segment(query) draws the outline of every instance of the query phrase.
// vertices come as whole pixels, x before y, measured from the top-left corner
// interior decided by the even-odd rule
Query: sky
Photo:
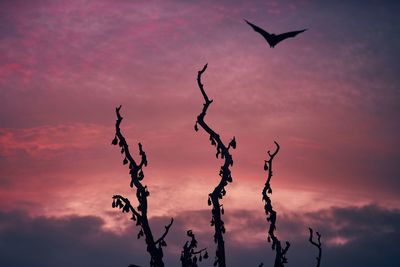
[[[149,210],[150,222],[155,233],[161,234],[170,217],[175,218],[164,257],[167,266],[179,266],[180,251],[185,241],[185,231],[192,228],[198,240],[213,256],[215,247],[212,241],[211,213],[207,204],[207,197],[219,180],[218,172],[222,161],[215,158],[215,152],[203,130],[194,131],[195,121],[203,106],[203,100],[196,82],[197,72],[208,62],[208,67],[202,78],[208,96],[213,100],[205,120],[227,143],[235,135],[238,149],[233,150],[232,183],[228,185],[224,203],[226,228],[226,254],[228,267],[272,265],[274,256],[266,240],[267,226],[260,195],[267,176],[262,167],[268,151],[274,149],[274,139],[282,146],[274,161],[272,204],[278,213],[277,236],[293,243],[288,253],[289,266],[314,266],[317,250],[307,242],[309,225],[321,233],[323,246],[322,266],[400,266],[396,248],[400,239],[400,123],[400,51],[400,3],[396,1],[272,1],[222,1],[44,0],[0,0],[0,266],[126,266],[132,262],[146,267],[149,261],[143,240],[136,240],[137,230],[125,214],[111,208],[112,194],[122,194],[135,201],[135,194],[129,187],[130,177],[118,149],[110,145],[115,133],[115,107],[122,105],[121,113],[124,118],[121,127],[134,156],[138,158],[137,142],[141,142],[149,160],[143,181],[151,192]],[[304,29],[309,30],[272,48],[242,20],[243,18],[273,33]],[[213,265],[211,260],[201,266]]]

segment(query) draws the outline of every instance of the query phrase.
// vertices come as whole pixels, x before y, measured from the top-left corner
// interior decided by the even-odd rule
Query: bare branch
[[[130,203],[129,199],[124,197],[120,195],[115,195],[111,198],[113,198],[113,207],[115,207],[122,208],[124,213],[125,212],[131,211],[136,217],[140,219],[141,217],[141,216],[134,208]],[[121,205],[120,206],[118,200],[120,200],[123,204]]]
[[[140,162],[138,165],[130,153],[129,147],[120,129],[120,125],[123,118],[120,113],[121,106],[116,108],[116,114],[117,118],[115,126],[115,136],[111,143],[114,145],[119,145],[121,152],[124,156],[123,165],[128,165],[130,170],[129,172],[131,179],[130,186],[131,188],[136,187],[136,196],[139,203],[136,210],[131,204],[128,199],[116,194],[113,198],[115,202],[113,202],[113,207],[117,206],[123,208],[123,212],[127,212],[131,211],[133,213],[132,220],[136,220],[136,224],[141,227],[138,237],[139,238],[144,235],[148,251],[151,257],[150,264],[151,267],[164,267],[162,247],[167,245],[164,240],[173,222],[173,218],[170,224],[166,226],[166,230],[163,236],[155,242],[147,217],[147,206],[148,208],[147,198],[150,194],[146,186],[143,186],[141,182],[144,178],[143,166],[147,166],[147,157],[140,142],[138,145],[140,158]]]
[[[174,221],[174,220],[172,217],[171,220],[169,224],[165,226],[165,231],[163,235],[156,241],[155,240],[155,244],[157,244],[164,240],[164,239],[167,235],[169,231],[169,230],[172,225]]]
[[[207,248],[202,248],[204,249],[201,249],[197,251],[193,251],[192,255],[193,254],[199,254],[204,251],[206,251]]]
[[[207,95],[204,90],[203,84],[201,82],[201,76],[205,71],[207,68],[208,64],[205,64],[203,68],[203,69],[198,72],[197,81],[198,85],[205,100],[205,103],[209,105],[212,101],[212,100],[210,101]]]
[[[276,225],[277,213],[272,206],[272,202],[268,194],[272,194],[272,189],[270,183],[273,175],[272,170],[272,166],[273,160],[279,151],[280,147],[278,143],[274,141],[276,148],[272,154],[268,149],[267,153],[270,159],[264,161],[264,170],[267,171],[267,177],[265,185],[262,192],[262,198],[265,203],[264,206],[265,214],[267,215],[267,219],[270,223],[268,234],[268,242],[272,242],[272,250],[275,250],[276,254],[275,258],[274,267],[284,267],[284,265],[287,261],[286,254],[290,246],[290,242],[286,242],[286,247],[282,248],[281,242],[275,234],[276,229]]]
[[[309,232],[310,234],[309,238],[309,242],[313,245],[318,248],[318,256],[316,257],[317,263],[317,267],[320,267],[321,258],[322,254],[322,247],[320,239],[321,239],[321,236],[319,232],[316,232],[317,235],[317,239],[318,243],[313,240],[313,230],[310,226],[309,228]]]
[[[208,253],[206,249],[206,248],[201,249],[197,251],[193,250],[198,247],[197,246],[197,241],[194,234],[191,230],[187,230],[187,235],[191,238],[190,243],[188,240],[185,244],[181,253],[181,258],[180,258],[182,265],[182,267],[197,267],[197,260],[201,261],[208,258]]]
[[[236,149],[236,141],[234,136],[227,147],[222,141],[219,135],[213,130],[212,130],[204,120],[208,108],[212,102],[207,95],[204,89],[204,86],[201,81],[201,77],[207,68],[207,64],[198,72],[197,79],[197,83],[205,102],[202,111],[198,116],[195,126],[195,130],[198,131],[197,125],[199,124],[210,136],[211,145],[215,146],[217,151],[216,156],[218,158],[224,159],[224,163],[221,167],[219,175],[220,175],[221,179],[220,181],[214,189],[212,193],[209,194],[209,205],[213,204],[211,226],[214,226],[215,230],[214,239],[215,243],[217,243],[216,260],[218,267],[225,267],[225,249],[223,237],[225,230],[224,223],[221,217],[223,212],[219,203],[219,199],[222,199],[226,193],[225,186],[232,181],[231,170],[228,168],[233,165],[232,155],[228,152],[230,148]]]

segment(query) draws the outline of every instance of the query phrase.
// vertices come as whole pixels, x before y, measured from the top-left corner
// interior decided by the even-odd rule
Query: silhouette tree
[[[165,231],[159,239],[155,240],[154,238],[148,221],[147,210],[148,207],[147,198],[150,194],[146,186],[143,186],[141,182],[144,177],[143,169],[142,168],[148,164],[146,154],[143,150],[141,143],[138,144],[139,148],[139,154],[141,157],[140,163],[138,165],[131,155],[126,141],[120,130],[120,125],[123,118],[120,114],[121,105],[115,109],[117,118],[115,126],[115,136],[112,141],[112,145],[118,145],[121,149],[121,153],[125,156],[123,160],[123,165],[127,165],[129,162],[129,173],[131,177],[130,186],[131,188],[136,187],[136,196],[139,203],[136,209],[134,208],[128,199],[120,195],[114,195],[113,197],[112,207],[122,209],[122,213],[131,213],[132,215],[131,220],[136,221],[136,225],[140,227],[140,230],[137,236],[139,240],[143,235],[147,246],[147,250],[151,257],[150,262],[150,267],[164,267],[163,259],[163,247],[167,246],[165,239],[173,222],[173,218],[171,218],[171,222],[165,226]]]
[[[275,252],[275,258],[274,267],[284,267],[284,265],[287,261],[286,254],[290,246],[290,243],[286,241],[286,245],[283,249],[281,242],[275,234],[276,226],[277,212],[273,209],[271,200],[268,194],[272,194],[272,189],[270,184],[273,173],[272,172],[272,166],[273,160],[279,151],[280,147],[278,143],[274,141],[276,148],[275,152],[271,153],[268,149],[267,153],[270,159],[264,161],[264,170],[267,171],[267,180],[263,189],[262,194],[262,198],[265,203],[264,205],[265,213],[267,216],[267,220],[270,224],[268,232],[268,239],[267,237],[268,242],[272,242],[272,248]]]
[[[194,234],[193,234],[192,230],[187,230],[187,235],[191,238],[190,243],[188,240],[185,244],[181,253],[181,257],[180,259],[182,263],[182,267],[198,267],[197,262],[197,261],[201,262],[203,259],[207,259],[208,257],[208,253],[206,249],[206,248],[201,249],[195,252],[195,248],[197,248],[197,241]]]
[[[317,267],[320,267],[322,252],[321,243],[320,238],[321,240],[321,236],[319,232],[316,232],[317,238],[317,242],[313,241],[313,229],[309,227],[310,236],[309,237],[309,242],[313,245],[318,248],[318,257],[316,257],[317,263]]]
[[[214,226],[215,233],[214,236],[214,242],[217,244],[216,255],[214,266],[222,267],[226,267],[225,258],[225,248],[223,236],[225,232],[224,223],[222,219],[222,215],[224,212],[223,205],[218,202],[226,193],[225,186],[232,181],[231,170],[228,168],[233,165],[233,160],[229,150],[231,147],[235,150],[236,146],[235,136],[227,146],[222,142],[220,136],[205,123],[204,118],[209,107],[213,100],[210,100],[205,92],[203,85],[201,82],[201,76],[205,71],[207,67],[207,64],[198,72],[197,79],[198,86],[201,92],[205,102],[201,113],[198,115],[196,123],[194,127],[195,131],[198,131],[198,125],[200,125],[210,136],[211,145],[216,146],[216,157],[219,157],[224,160],[219,173],[221,180],[214,189],[208,196],[208,205],[212,206],[212,213],[211,226]]]

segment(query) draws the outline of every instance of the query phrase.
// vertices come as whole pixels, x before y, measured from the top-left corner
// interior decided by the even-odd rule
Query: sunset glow
[[[366,240],[384,245],[387,260],[379,266],[397,266],[389,248],[399,234],[400,114],[399,46],[400,22],[398,17],[399,3],[392,1],[370,1],[341,3],[313,1],[95,1],[45,1],[0,1],[0,237],[0,252],[13,244],[12,225],[23,227],[44,225],[60,234],[60,241],[69,224],[71,233],[80,228],[91,234],[87,247],[100,254],[111,244],[129,244],[98,264],[87,255],[78,255],[73,266],[105,266],[118,257],[120,266],[127,266],[135,260],[145,266],[148,262],[144,241],[136,239],[137,230],[127,216],[111,208],[112,195],[121,194],[135,201],[134,191],[129,187],[129,169],[122,165],[123,156],[111,143],[115,133],[115,107],[122,105],[122,130],[133,156],[139,158],[137,144],[142,143],[149,161],[143,182],[149,189],[149,215],[158,234],[171,217],[175,218],[166,257],[169,266],[179,266],[179,255],[187,229],[194,229],[201,244],[208,247],[212,255],[214,246],[207,197],[219,180],[218,171],[223,161],[215,158],[215,151],[203,130],[194,131],[194,124],[203,106],[203,100],[195,79],[198,71],[208,62],[202,81],[212,102],[207,114],[206,121],[227,141],[236,136],[237,149],[233,150],[232,183],[227,186],[227,194],[223,200],[226,216],[227,257],[231,267],[244,266],[242,259],[251,259],[252,267],[262,261],[272,266],[272,253],[266,239],[267,228],[261,196],[266,177],[263,166],[268,150],[274,149],[274,140],[279,142],[281,149],[274,162],[272,203],[278,212],[278,235],[294,242],[288,266],[313,264],[315,251],[308,245],[308,226],[319,227],[327,250],[324,266],[374,266],[340,261],[372,247]],[[245,24],[243,17],[276,32],[307,28],[305,32],[280,44],[272,49]],[[44,263],[27,256],[25,262],[15,262],[11,252],[0,253],[0,266],[25,266],[28,261],[34,266],[55,266],[58,256]],[[26,251],[36,246],[25,240]],[[28,238],[30,229],[21,236]]]

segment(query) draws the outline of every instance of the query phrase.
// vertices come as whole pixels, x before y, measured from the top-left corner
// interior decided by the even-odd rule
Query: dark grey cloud
[[[147,266],[148,259],[143,240],[136,240],[137,229],[133,226],[118,234],[103,229],[104,222],[101,218],[92,216],[72,216],[60,218],[30,217],[20,210],[12,212],[0,212],[0,265],[17,267],[28,266],[40,267],[53,266],[127,266],[130,262]],[[278,227],[278,234],[288,239],[293,244],[288,253],[289,262],[288,266],[313,266],[317,251],[308,242],[308,224],[322,233],[323,251],[322,267],[347,266],[357,267],[380,266],[394,267],[399,265],[397,250],[400,239],[400,210],[389,210],[373,205],[357,208],[332,208],[302,215],[290,214],[279,216]],[[255,234],[266,232],[266,220],[258,213],[243,210],[227,211],[226,220],[228,231],[225,237],[228,267],[257,266],[262,260],[266,266],[272,266],[273,254],[268,243],[262,239],[253,243],[248,242],[255,238]],[[165,255],[166,266],[179,266],[179,253],[182,245],[185,241],[185,231],[195,226],[194,230],[201,247],[208,247],[211,257],[203,266],[211,266],[214,246],[212,242],[212,229],[209,225],[209,210],[183,212],[175,217],[175,222],[167,239],[168,246]],[[170,218],[156,217],[151,220],[156,236],[160,234],[164,225]],[[348,243],[337,245],[328,242],[338,236],[348,238]],[[235,237],[245,235],[242,241]]]
[[[21,212],[12,212],[8,213],[0,212],[0,266],[30,266],[34,267],[59,266],[126,266],[130,263],[132,259],[137,259],[139,263],[144,263],[144,250],[139,242],[132,242],[135,233],[128,232],[126,235],[120,236],[102,230],[103,221],[99,218],[93,217],[83,217],[73,216],[60,219],[58,218],[48,218],[42,217],[32,218]]]
[[[400,210],[388,210],[374,205],[370,205],[359,208],[335,208],[321,212],[316,212],[309,215],[315,222],[315,227],[320,229],[324,236],[325,240],[340,235],[351,239],[346,245],[340,246],[326,246],[324,253],[324,261],[323,266],[390,266],[392,267],[399,266],[400,261],[396,255],[398,252],[398,245],[400,241]]]

